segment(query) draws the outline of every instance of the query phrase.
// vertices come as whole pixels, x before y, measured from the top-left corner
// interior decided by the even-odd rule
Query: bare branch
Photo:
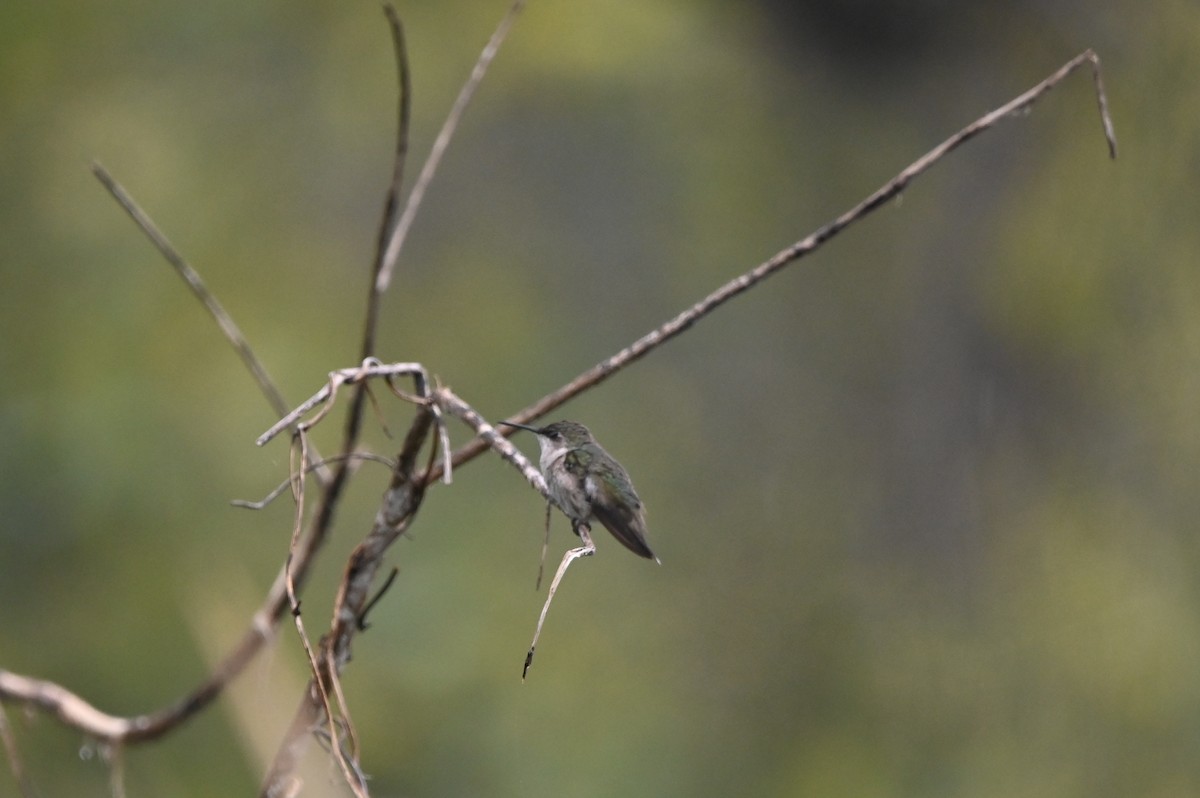
[[[379,287],[378,277],[385,261],[385,254],[394,230],[399,206],[399,199],[408,152],[411,114],[411,79],[403,26],[394,6],[390,2],[383,5],[391,33],[396,63],[399,88],[397,130],[395,151],[391,181],[388,188],[377,238],[376,253],[371,273],[360,358],[365,358],[374,354],[380,302],[383,292]],[[279,410],[281,415],[287,408]]]
[[[55,716],[62,722],[95,738],[106,741],[119,741],[131,737],[136,729],[146,727],[145,715],[131,718],[115,716],[103,712],[73,693],[52,682],[24,676],[0,669],[0,694],[8,701],[14,701],[37,707]]]
[[[380,294],[386,291],[390,283],[398,258],[414,219],[422,203],[425,193],[437,170],[461,118],[488,69],[525,4],[525,0],[516,0],[508,10],[482,51],[468,79],[460,91],[436,139],[387,246],[376,280],[375,291]]]
[[[485,447],[489,446],[497,451],[502,458],[518,468],[529,483],[545,497],[547,501],[551,501],[545,481],[539,470],[508,440],[507,436],[497,430],[491,425],[476,411],[447,387],[439,386],[434,393],[436,403],[448,412],[462,420],[478,434]],[[430,482],[427,471],[425,479]]]
[[[428,381],[424,367],[418,363],[403,363],[383,364],[378,359],[369,357],[360,366],[342,369],[330,372],[328,381],[321,389],[290,412],[285,410],[282,418],[256,440],[256,445],[263,446],[284,430],[296,424],[316,407],[330,403],[314,418],[300,426],[304,429],[311,428],[327,413],[340,385],[355,385],[370,377],[393,377],[397,375],[413,375],[418,382],[418,396],[425,392]]]
[[[1039,84],[1000,107],[976,120],[915,161],[861,202],[829,223],[750,270],[724,284],[701,300],[636,341],[510,417],[514,421],[524,423],[539,417],[600,382],[682,332],[726,302],[750,289],[769,276],[812,252],[846,228],[869,214],[903,191],[911,181],[959,146],[1007,117],[1025,112],[1043,95],[1086,62],[1091,65],[1103,128],[1111,157],[1116,158],[1117,146],[1100,72],[1099,58],[1093,51],[1087,50],[1074,58]],[[490,442],[477,437],[455,452],[451,460],[456,465],[461,465],[482,453]],[[425,476],[428,481],[437,479],[441,472],[436,469]]]
[[[285,414],[289,405],[270,377],[264,364],[260,361],[242,332],[232,318],[206,286],[200,276],[171,244],[150,218],[100,163],[93,163],[92,170],[94,174],[184,281],[209,312],[226,338],[233,347],[255,380],[276,414]]]

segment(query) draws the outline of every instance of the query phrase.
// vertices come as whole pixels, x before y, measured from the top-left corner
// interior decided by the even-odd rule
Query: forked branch
[[[356,634],[364,629],[363,616],[374,602],[370,590],[389,547],[409,528],[423,500],[426,484],[417,468],[417,457],[434,424],[441,426],[440,412],[443,408],[486,437],[544,493],[546,488],[540,474],[511,443],[501,436],[468,405],[446,388],[440,386],[420,407],[397,458],[392,479],[379,508],[372,529],[349,557],[335,604],[330,628],[310,655],[314,675],[269,771],[260,794],[266,796],[280,794],[290,784],[309,735],[316,729],[324,729],[323,735],[349,786],[359,795],[366,795],[367,787],[358,763],[357,739],[340,686],[340,673],[350,659],[351,645]],[[370,364],[374,376],[388,377],[398,372],[424,375],[423,370],[415,371],[412,364],[393,364],[389,366]],[[439,448],[436,438],[423,472],[428,473]]]

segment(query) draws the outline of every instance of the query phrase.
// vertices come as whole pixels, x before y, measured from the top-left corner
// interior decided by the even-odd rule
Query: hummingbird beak
[[[534,433],[535,435],[541,433],[540,429],[523,424],[509,421],[498,422],[503,425],[526,430]]]

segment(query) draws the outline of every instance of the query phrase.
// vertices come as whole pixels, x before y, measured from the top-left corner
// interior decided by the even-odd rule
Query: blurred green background
[[[1031,86],[1087,46],[1102,55],[1122,157],[1108,161],[1088,76],[1080,72],[1022,117],[973,141],[864,223],[552,416],[583,420],[632,473],[647,504],[660,568],[636,559],[601,532],[599,556],[575,566],[559,593],[527,684],[518,673],[543,598],[534,588],[543,506],[512,469],[487,456],[429,494],[411,537],[392,549],[402,574],[359,641],[345,683],[375,796],[1180,796],[1200,794],[1200,595],[1197,590],[1200,345],[1200,8],[1194,2],[840,3],[531,0],[451,147],[385,304],[380,356],[422,362],[490,418],[500,420],[844,210],[955,130]],[[285,555],[292,513],[285,500],[258,514],[229,507],[230,498],[258,498],[286,476],[286,446],[252,444],[274,418],[204,312],[88,172],[94,158],[110,169],[210,282],[294,403],[314,391],[330,369],[354,364],[366,278],[393,142],[395,75],[387,29],[376,2],[15,2],[0,7],[0,668],[58,680],[113,713],[148,712],[182,695],[241,634]],[[129,795],[251,795],[297,702],[306,671],[290,625],[225,698],[167,739],[127,753]],[[412,175],[504,6],[502,0],[403,2],[415,86]],[[7,709],[39,795],[100,795],[108,790],[102,752],[47,717]],[[387,472],[364,465],[304,600],[309,629],[319,633],[346,555],[369,527]],[[335,770],[315,751],[305,776],[309,795],[343,795]],[[383,401],[391,429],[404,430],[408,409]],[[367,445],[384,454],[396,450],[372,422]],[[551,561],[572,541],[558,517]],[[331,452],[339,421],[316,437]],[[3,765],[0,795],[16,791]]]

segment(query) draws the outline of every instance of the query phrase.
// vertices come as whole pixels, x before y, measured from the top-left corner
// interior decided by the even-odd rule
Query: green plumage
[[[593,518],[599,521],[615,538],[632,551],[642,557],[658,560],[648,545],[646,538],[645,509],[626,470],[596,442],[587,428],[575,422],[561,421],[539,428],[510,424],[534,432],[541,447],[540,467],[550,493],[555,502],[570,519],[577,533],[579,524],[589,524]]]

